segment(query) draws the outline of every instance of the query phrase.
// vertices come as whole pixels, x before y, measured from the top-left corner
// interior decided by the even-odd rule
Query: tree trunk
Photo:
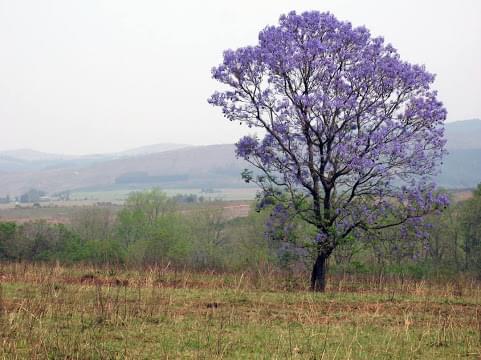
[[[326,265],[328,257],[325,253],[321,252],[317,257],[312,270],[311,279],[311,290],[318,292],[324,292],[326,284]]]

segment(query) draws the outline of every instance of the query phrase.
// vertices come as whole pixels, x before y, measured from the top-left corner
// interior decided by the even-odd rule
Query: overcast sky
[[[222,118],[220,110],[207,104],[206,99],[218,86],[210,77],[210,68],[220,62],[223,50],[257,43],[257,33],[268,24],[277,24],[279,15],[293,9],[330,11],[340,19],[350,21],[355,25],[365,25],[375,35],[381,35],[398,49],[403,59],[426,65],[429,71],[437,74],[435,85],[448,110],[449,121],[481,117],[481,0],[388,0],[344,0],[293,1],[273,0],[137,1],[105,0],[0,0],[0,150],[23,148],[71,154],[112,152],[138,146],[162,142],[198,144],[231,143],[248,131]]]

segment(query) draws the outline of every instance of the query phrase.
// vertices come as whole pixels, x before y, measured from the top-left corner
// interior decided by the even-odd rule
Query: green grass
[[[463,295],[453,292],[453,284],[405,283],[392,282],[376,288],[370,281],[349,279],[349,286],[356,285],[357,291],[343,289],[347,280],[332,278],[327,293],[318,295],[301,289],[287,292],[281,275],[265,274],[260,279],[254,274],[214,274],[167,271],[160,268],[127,271],[79,267],[73,268],[7,264],[1,268],[0,357],[5,358],[158,359],[168,358],[227,359],[478,359],[481,339],[481,290],[476,282],[463,282]],[[128,286],[115,286],[127,278]]]

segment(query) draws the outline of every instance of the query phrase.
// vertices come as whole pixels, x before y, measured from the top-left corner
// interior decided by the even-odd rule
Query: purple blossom
[[[427,237],[422,220],[424,214],[448,205],[447,196],[435,192],[435,185],[431,182],[445,153],[444,125],[446,110],[431,87],[435,77],[422,66],[403,61],[392,45],[386,44],[382,37],[373,37],[365,27],[354,27],[348,22],[340,21],[331,14],[312,11],[299,14],[292,12],[281,16],[277,26],[269,26],[260,32],[258,45],[225,51],[223,62],[212,70],[213,78],[226,86],[227,90],[214,93],[209,100],[210,104],[220,107],[227,118],[261,130],[264,138],[244,137],[237,144],[237,154],[269,176],[260,177],[258,183],[264,189],[271,189],[274,184],[293,196],[287,201],[318,229],[318,234],[314,240],[328,256],[343,238],[353,233],[357,235],[389,227],[400,226],[401,235],[407,235],[407,226],[421,229],[416,233],[419,238]],[[299,194],[303,195],[303,202],[298,202]]]
[[[247,158],[253,154],[254,154],[258,145],[258,141],[255,137],[246,136],[242,138],[236,144],[236,152],[237,156],[245,158]]]

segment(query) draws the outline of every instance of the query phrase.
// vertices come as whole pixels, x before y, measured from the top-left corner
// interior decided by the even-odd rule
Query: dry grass
[[[314,294],[307,291],[304,277],[289,276],[266,270],[240,274],[222,274],[181,271],[159,266],[140,270],[123,270],[114,268],[72,267],[24,264],[1,264],[0,269],[0,358],[59,359],[137,359],[178,358],[353,359],[479,359],[481,340],[481,291],[479,283],[465,279],[443,283],[369,277],[332,277],[326,294]]]

